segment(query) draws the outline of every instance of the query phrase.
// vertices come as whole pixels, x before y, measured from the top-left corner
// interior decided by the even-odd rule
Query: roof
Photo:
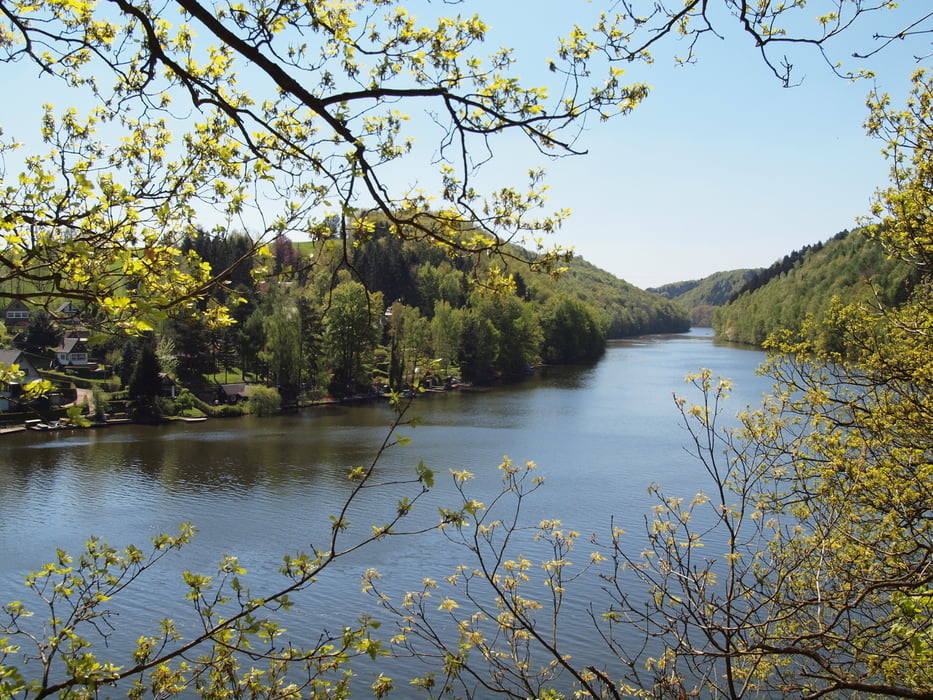
[[[79,309],[74,303],[73,301],[69,300],[60,305],[56,310],[56,314],[63,315],[75,315],[79,313]]]
[[[23,353],[21,350],[11,349],[0,349],[0,364],[6,365],[8,366],[14,364],[21,364],[23,358],[22,357]]]
[[[234,396],[234,395],[246,398],[249,396],[250,390],[250,385],[243,383],[235,383],[231,384],[221,384],[220,388],[223,393],[228,396]]]
[[[28,308],[22,300],[18,299],[13,299],[10,304],[5,307],[2,311],[13,310],[28,310]]]
[[[69,353],[78,352],[86,352],[86,346],[83,339],[78,337],[68,337],[66,336],[54,351],[59,352]]]
[[[26,376],[29,377],[38,372],[28,356],[23,351],[15,349],[0,349],[0,365],[6,366],[17,365],[21,371],[25,372]]]

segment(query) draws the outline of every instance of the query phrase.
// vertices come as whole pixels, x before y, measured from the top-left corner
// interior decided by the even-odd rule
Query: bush
[[[105,390],[99,385],[95,385],[92,389],[92,396],[94,408],[94,417],[98,420],[103,420],[105,414],[111,413],[110,405]]]
[[[178,411],[176,403],[171,399],[159,396],[155,398],[155,402],[159,416],[172,416],[177,415]]]
[[[228,405],[224,404],[210,409],[210,415],[214,417],[233,417],[245,415],[247,411],[244,407],[235,405]]]
[[[199,403],[196,397],[188,390],[186,389],[181,391],[175,399],[175,407],[178,414],[183,415],[196,411],[203,413],[201,407],[197,405]]]
[[[239,411],[234,413],[225,413],[218,410],[221,407],[213,406],[199,397],[189,389],[183,389],[179,395],[175,399],[179,414],[189,416],[197,416],[208,415],[212,416],[231,415],[242,415],[243,411]]]
[[[268,387],[256,386],[251,388],[249,403],[249,408],[251,412],[259,416],[269,416],[278,413],[281,409],[281,396],[277,389]]]

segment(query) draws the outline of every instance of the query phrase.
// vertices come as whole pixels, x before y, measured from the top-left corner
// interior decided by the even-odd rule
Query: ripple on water
[[[140,545],[159,532],[175,532],[179,523],[190,520],[199,531],[192,544],[144,577],[121,611],[121,629],[150,631],[161,616],[189,620],[180,573],[187,569],[211,574],[223,553],[236,554],[248,572],[245,583],[265,592],[279,581],[277,571],[283,554],[329,547],[330,517],[352,488],[346,473],[353,466],[368,465],[386,434],[392,415],[383,404],[309,412],[263,421],[248,419],[164,427],[123,427],[64,436],[40,435],[5,436],[0,446],[0,602],[23,597],[21,577],[51,557],[59,545],[75,551],[92,532],[120,546],[131,542]],[[413,487],[409,483],[420,460],[437,473],[435,487],[407,526],[413,529],[435,520],[438,507],[456,502],[448,471],[467,469],[476,476],[467,486],[470,496],[488,504],[500,484],[497,466],[505,454],[517,461],[534,460],[546,484],[523,504],[522,523],[533,524],[544,518],[558,518],[581,533],[578,548],[582,562],[589,555],[589,532],[608,533],[611,516],[635,538],[651,503],[647,485],[658,480],[673,494],[690,496],[704,484],[698,465],[682,452],[685,435],[678,427],[671,392],[685,393],[682,376],[702,366],[740,381],[738,405],[755,401],[766,381],[752,378],[761,355],[682,338],[615,345],[596,367],[582,369],[560,368],[522,384],[482,393],[441,396],[416,401],[412,413],[423,416],[421,427],[397,430],[413,439],[409,446],[390,449],[374,472],[381,489],[364,492],[348,516],[351,537],[387,520]],[[358,592],[360,575],[371,566],[384,572],[383,586],[394,596],[418,585],[423,575],[443,579],[467,556],[436,534],[391,540],[344,558],[296,600],[296,612],[287,625],[299,639],[342,624],[370,607]],[[599,646],[587,615],[587,604],[604,605],[599,579],[589,577],[573,584],[565,613],[567,645],[584,656]],[[539,544],[518,537],[513,554],[525,553],[537,563],[549,557]]]

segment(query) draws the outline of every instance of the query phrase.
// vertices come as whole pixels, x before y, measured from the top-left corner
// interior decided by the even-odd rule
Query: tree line
[[[893,308],[905,302],[919,279],[920,271],[916,267],[889,256],[884,246],[863,228],[839,233],[824,243],[817,243],[787,255],[748,281],[713,316],[713,326],[719,336],[732,341],[761,346],[771,335],[784,331],[799,332],[809,321],[813,321],[824,343],[838,347],[844,336],[843,330],[829,322],[827,314],[834,305],[860,302]]]
[[[657,503],[638,538],[609,522],[606,533],[587,538],[538,513],[527,530],[519,517],[530,493],[543,487],[532,466],[503,460],[501,490],[492,494],[471,493],[469,471],[452,471],[456,502],[432,507],[436,521],[410,520],[440,476],[418,463],[405,483],[380,484],[376,467],[404,419],[401,415],[369,463],[347,467],[347,496],[335,505],[327,532],[295,534],[318,545],[283,555],[279,578],[250,587],[238,558],[225,555],[210,572],[182,572],[191,619],[159,621],[121,657],[107,643],[118,619],[114,602],[195,536],[191,524],[120,551],[94,536],[78,554],[61,551],[24,581],[29,600],[6,603],[0,618],[0,695],[15,698],[93,699],[118,691],[132,697],[349,698],[353,659],[399,654],[425,661],[425,672],[410,680],[376,676],[369,687],[374,696],[489,697],[560,699],[565,688],[578,697],[933,697],[932,510],[933,245],[930,238],[933,80],[918,70],[904,108],[873,92],[868,127],[891,159],[891,185],[877,194],[867,235],[916,274],[905,302],[892,307],[883,293],[861,303],[840,303],[773,338],[767,371],[777,384],[773,396],[724,425],[729,382],[705,370],[693,374],[694,399],[678,399],[688,449],[710,478],[710,489],[686,498],[657,486]],[[492,352],[494,372],[525,360],[543,323],[534,324],[535,282],[505,265],[552,273],[566,261],[560,250],[530,261],[508,244],[555,229],[563,214],[535,216],[545,194],[540,169],[529,170],[527,186],[477,191],[477,168],[490,161],[501,133],[518,133],[546,154],[576,154],[584,120],[627,113],[648,93],[645,85],[622,83],[620,65],[646,61],[673,35],[689,64],[705,38],[740,31],[783,85],[794,83],[792,48],[814,48],[834,72],[854,77],[832,58],[832,41],[864,20],[898,9],[893,1],[628,3],[568,29],[546,64],[553,91],[518,80],[509,49],[476,55],[488,29],[479,17],[435,17],[424,23],[392,0],[208,5],[192,0],[154,8],[143,2],[1,2],[0,58],[6,70],[20,62],[60,80],[70,103],[93,103],[87,113],[44,107],[41,131],[44,153],[25,155],[22,171],[0,189],[0,281],[13,283],[12,298],[81,300],[101,310],[101,325],[142,336],[176,323],[174,342],[201,344],[205,354],[174,350],[180,364],[237,355],[232,315],[256,333],[254,372],[299,386],[317,369],[352,390],[377,354],[366,352],[391,307],[384,376],[405,377],[424,337],[457,292],[459,262],[423,279],[424,300],[364,288],[351,267],[373,219],[360,218],[361,238],[346,235],[363,200],[388,221],[391,236],[490,261],[464,287],[460,318],[481,342],[459,349],[462,363],[479,368]],[[431,529],[465,556],[450,576],[393,599],[375,570],[363,582],[395,623],[387,636],[372,619],[350,620],[299,649],[284,636],[288,610],[349,553]],[[320,244],[321,272],[302,279],[309,258],[279,241],[282,281],[263,298],[229,267],[207,265],[183,244],[203,207],[218,215],[224,232],[250,207],[263,226],[248,251],[259,272],[275,263],[262,247],[283,233],[303,233]],[[426,193],[395,183],[389,165],[412,151],[402,105],[425,103],[439,129],[437,207]],[[593,638],[613,659],[600,664],[564,653],[560,612],[577,576],[599,576],[603,595],[589,602]],[[889,32],[871,22],[876,42],[862,56],[929,34],[931,15],[915,3]],[[370,520],[361,493],[395,499],[387,519],[350,529],[351,519]],[[301,347],[318,343],[329,347],[327,368],[305,366]],[[548,548],[543,562],[522,555],[523,535]],[[552,315],[589,336],[556,298]],[[246,91],[237,78],[244,65],[260,87]],[[18,146],[5,140],[0,148],[7,169]],[[103,124],[121,134],[112,146],[99,135]],[[336,223],[312,215],[323,207],[338,212]],[[0,380],[17,380],[17,369],[3,367]],[[597,299],[579,299],[589,317]],[[842,342],[824,342],[825,327]]]
[[[520,376],[537,363],[584,363],[599,358],[609,335],[686,330],[687,322],[678,307],[634,289],[584,263],[573,261],[558,279],[530,274],[525,266],[513,263],[499,274],[505,283],[493,292],[479,282],[488,273],[471,260],[453,258],[444,250],[424,242],[399,240],[385,220],[376,222],[365,236],[335,237],[319,244],[293,242],[283,235],[275,239],[269,251],[269,276],[261,281],[251,278],[250,263],[232,267],[253,245],[244,235],[191,237],[183,244],[215,269],[231,269],[231,277],[200,304],[218,303],[229,307],[237,324],[216,330],[182,319],[167,321],[163,331],[174,347],[179,375],[187,378],[231,372],[277,387],[287,404],[300,396],[346,396],[379,388],[400,392],[424,381],[442,383],[454,377],[466,382],[485,382],[497,377]],[[589,281],[578,281],[583,274],[595,277]],[[529,255],[516,249],[515,257]]]
[[[338,234],[333,220],[331,236],[315,242],[292,242],[285,234],[275,238],[262,256],[255,255],[256,242],[243,232],[220,235],[205,232],[182,239],[180,250],[222,274],[222,281],[184,312],[171,314],[144,333],[129,339],[101,332],[88,332],[89,353],[114,372],[137,417],[149,419],[174,410],[171,400],[156,401],[161,392],[160,375],[167,374],[208,402],[218,383],[248,382],[275,388],[285,406],[326,396],[343,397],[459,382],[479,383],[524,375],[537,364],[589,363],[599,358],[609,337],[684,331],[690,326],[684,312],[675,304],[638,289],[581,260],[571,259],[559,275],[537,275],[528,270],[535,256],[516,247],[510,254],[516,259],[504,262],[497,289],[488,288],[488,262],[455,257],[423,241],[405,241],[392,234],[387,220],[377,220],[366,233]],[[12,340],[18,347],[44,355],[62,339],[63,329],[47,311],[33,308],[29,324]],[[232,323],[219,325],[208,322],[210,307],[227,309]],[[94,322],[93,307],[86,307],[84,316]]]

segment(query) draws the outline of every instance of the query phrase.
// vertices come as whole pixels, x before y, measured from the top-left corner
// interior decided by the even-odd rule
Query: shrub
[[[259,416],[269,416],[278,413],[281,409],[281,398],[280,393],[275,389],[270,387],[256,386],[251,388],[249,403],[249,408],[251,412]]]
[[[214,417],[233,417],[245,415],[246,411],[245,407],[234,405],[225,405],[227,404],[214,407],[210,410],[210,415]]]
[[[105,390],[99,385],[94,385],[92,389],[92,395],[94,410],[94,418],[98,420],[103,420],[105,415],[111,412],[111,410]]]

